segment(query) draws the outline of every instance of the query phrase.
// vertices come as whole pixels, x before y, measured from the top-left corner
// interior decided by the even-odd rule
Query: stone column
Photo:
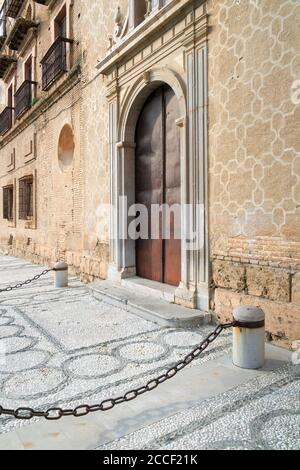
[[[118,230],[118,244],[119,248],[118,257],[119,258],[118,263],[119,278],[122,279],[134,276],[136,272],[135,241],[130,239],[128,235],[128,227],[130,220],[128,213],[129,208],[135,204],[135,143],[125,142],[119,142],[117,145],[118,160],[120,170],[118,171],[119,179],[117,190],[119,197]]]
[[[117,150],[116,143],[117,145],[119,104],[119,94],[117,76],[117,70],[112,75],[112,79],[109,86],[107,95],[109,106],[109,148],[110,170],[110,236],[109,259],[109,264],[108,277],[112,277],[114,272],[118,272],[118,253],[119,249],[118,244],[118,225],[117,221],[118,207],[118,195],[117,188],[118,180],[117,176],[118,168]]]
[[[209,282],[208,235],[207,196],[208,177],[207,156],[207,62],[206,27],[207,23],[206,14],[200,15],[196,18],[196,12],[192,23],[186,28],[184,44],[186,51],[187,91],[188,123],[189,173],[187,179],[189,191],[188,195],[189,203],[192,207],[189,223],[192,231],[197,235],[196,245],[192,243],[192,249],[188,250],[188,288],[190,292],[195,291],[195,303],[198,309],[209,310]]]

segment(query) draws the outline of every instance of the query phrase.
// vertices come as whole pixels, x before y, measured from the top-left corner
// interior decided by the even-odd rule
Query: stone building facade
[[[185,306],[214,312],[223,320],[229,318],[234,307],[244,303],[259,305],[266,311],[268,338],[286,347],[300,338],[300,56],[300,6],[298,0],[103,0],[99,1],[67,0],[24,1],[6,0],[6,30],[1,22],[0,61],[2,111],[0,117],[0,174],[3,215],[0,219],[0,245],[3,252],[50,264],[63,257],[85,279],[108,278],[117,283],[141,272],[136,243],[121,236],[127,221],[127,206],[120,202],[125,195],[129,204],[137,201],[137,156],[147,140],[156,143],[164,139],[164,150],[177,176],[181,203],[190,205],[196,209],[180,214],[184,235],[178,250],[163,248],[164,260],[170,251],[170,263],[179,267],[179,282],[174,287],[174,301]],[[155,126],[147,124],[147,109],[154,111],[158,93],[173,103],[159,114],[165,116],[165,135],[153,141]],[[200,238],[201,244],[192,250],[187,235],[192,230]],[[169,132],[177,144],[168,141]],[[144,125],[142,135],[137,134],[139,127]]]

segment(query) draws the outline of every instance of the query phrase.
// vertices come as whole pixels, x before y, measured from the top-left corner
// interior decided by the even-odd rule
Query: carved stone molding
[[[181,188],[181,203],[204,207],[201,215],[195,209],[191,218],[184,209],[182,223],[186,238],[191,225],[194,232],[200,234],[204,244],[192,251],[189,247],[191,240],[182,238],[181,282],[176,291],[176,303],[187,306],[209,311],[209,275],[207,197],[208,178],[207,151],[207,19],[204,3],[200,0],[173,0],[148,18],[127,36],[98,64],[98,68],[107,78],[107,96],[109,107],[110,199],[111,203],[110,226],[110,261],[108,275],[110,279],[120,282],[124,279],[135,275],[136,269],[135,242],[120,236],[126,229],[126,209],[120,201],[126,196],[129,205],[135,202],[135,129],[140,112],[148,96],[162,83],[171,87],[177,99],[181,117],[175,122],[180,131]]]

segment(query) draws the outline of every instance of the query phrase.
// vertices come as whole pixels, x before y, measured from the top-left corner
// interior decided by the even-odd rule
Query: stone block
[[[252,305],[263,309],[266,315],[266,327],[267,337],[276,345],[291,349],[292,343],[300,338],[300,306],[282,302],[277,302],[248,295],[244,293],[236,293],[223,289],[216,289],[215,296],[215,311],[220,321],[225,322],[232,321],[233,310],[241,305]]]
[[[255,267],[247,267],[246,272],[246,276],[248,292],[249,295],[266,298],[272,300],[284,302],[290,302],[290,273],[282,271],[277,271],[270,269],[257,266]]]
[[[225,262],[217,260],[213,264],[213,276],[214,282],[217,287],[221,287],[234,290],[240,292],[244,290],[246,286],[245,277],[245,268],[243,265],[237,264],[230,262]]]

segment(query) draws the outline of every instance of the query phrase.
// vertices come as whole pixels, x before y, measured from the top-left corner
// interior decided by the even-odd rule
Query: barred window
[[[13,220],[13,196],[13,186],[8,186],[3,188],[3,218],[9,220],[9,221]]]
[[[19,220],[26,220],[33,216],[33,177],[27,177],[19,180]]]

